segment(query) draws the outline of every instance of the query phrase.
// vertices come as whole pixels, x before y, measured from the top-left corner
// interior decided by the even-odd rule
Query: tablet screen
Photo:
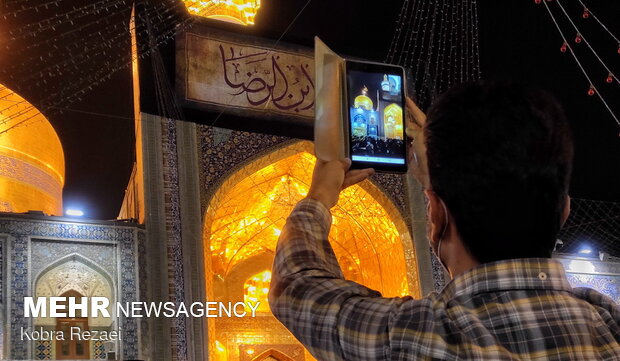
[[[403,70],[399,67],[369,63],[347,61],[346,68],[346,79],[347,83],[349,154],[355,168],[364,168],[371,167],[381,171],[406,172],[406,152],[404,126],[404,101]]]

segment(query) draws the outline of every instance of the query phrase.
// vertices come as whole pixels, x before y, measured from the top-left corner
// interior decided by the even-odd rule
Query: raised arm
[[[345,280],[328,238],[331,221],[329,209],[335,205],[341,190],[366,178],[373,172],[369,169],[346,172],[351,161],[318,162],[314,172],[312,185],[308,197],[298,204],[289,217],[278,242],[274,264],[269,299],[272,312],[309,350],[318,360],[388,360],[389,341],[388,326],[391,315],[402,300],[382,298],[380,293],[353,282]]]
[[[330,213],[321,202],[311,199],[305,199],[299,203],[289,217],[279,240],[275,258],[269,298],[272,312],[308,349],[313,356],[320,360],[371,360],[376,361],[389,359],[389,338],[388,327],[391,316],[404,299],[382,298],[380,293],[353,282],[345,280],[327,238],[331,221]]]

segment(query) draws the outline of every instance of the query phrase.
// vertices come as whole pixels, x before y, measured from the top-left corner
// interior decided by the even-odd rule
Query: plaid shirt
[[[288,219],[277,246],[269,297],[272,312],[307,348],[318,360],[620,360],[620,307],[609,298],[591,289],[573,289],[568,282],[561,264],[551,259],[517,259],[484,264],[457,277],[439,293],[433,293],[422,299],[381,297],[380,293],[344,278],[327,238],[331,223],[330,212],[317,201],[306,199],[298,204]]]

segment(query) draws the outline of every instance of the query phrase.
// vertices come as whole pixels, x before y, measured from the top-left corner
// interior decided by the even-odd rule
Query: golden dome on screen
[[[260,0],[209,0],[205,1],[187,0],[183,1],[190,14],[233,23],[243,25],[253,25],[255,17],[260,7]]]
[[[62,215],[62,191],[64,183],[65,173],[64,153],[59,138],[51,124],[34,106],[5,86],[0,85],[0,211],[9,212],[25,212],[31,210],[38,210],[51,215]]]
[[[367,96],[368,90],[368,88],[364,86],[362,90],[362,94],[358,96],[354,99],[354,107],[357,108],[361,108],[367,110],[373,110],[373,105],[374,107],[373,101]]]

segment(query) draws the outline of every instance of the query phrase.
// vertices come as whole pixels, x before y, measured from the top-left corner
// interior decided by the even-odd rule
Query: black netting
[[[556,248],[556,252],[597,256],[600,251],[616,257],[620,257],[620,202],[611,202],[582,199],[571,199],[571,213],[567,221],[559,234],[558,239],[564,244],[558,244]]]

